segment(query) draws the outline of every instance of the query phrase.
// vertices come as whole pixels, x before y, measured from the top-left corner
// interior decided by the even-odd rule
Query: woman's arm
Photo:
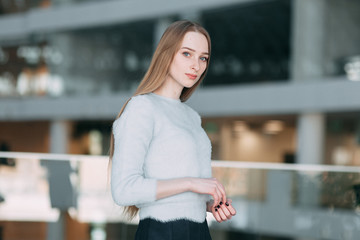
[[[111,164],[111,190],[114,201],[119,205],[126,206],[142,204],[152,202],[156,200],[157,179],[145,178],[143,170],[145,157],[153,136],[154,126],[153,111],[151,103],[143,97],[139,96],[130,100],[120,118],[115,121],[113,125],[114,143],[114,152]]]
[[[209,201],[206,208],[208,212],[211,212],[218,223],[231,219],[236,213],[236,211],[232,205],[232,200],[226,198],[225,190],[223,186],[217,179],[213,178],[206,179],[202,178],[177,178],[179,179],[159,180],[157,182],[156,200],[163,198],[190,191],[202,194],[208,194],[213,196],[214,200]]]
[[[226,202],[226,195],[225,190],[223,186],[217,179],[213,178],[176,178],[178,179],[161,180],[157,180],[156,200],[163,198],[175,195],[181,193],[190,191],[201,194],[207,194],[212,196],[214,200],[213,203],[213,208],[221,203],[219,202]]]

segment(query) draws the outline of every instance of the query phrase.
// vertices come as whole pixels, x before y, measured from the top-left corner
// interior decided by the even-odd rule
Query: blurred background
[[[109,197],[107,159],[112,122],[127,98],[131,96],[149,65],[153,52],[165,28],[175,20],[187,19],[199,22],[208,30],[212,39],[212,56],[208,74],[201,86],[187,103],[202,115],[203,126],[212,141],[213,174],[223,181],[238,210],[237,216],[227,223],[217,224],[209,217],[209,224],[214,240],[241,239],[358,239],[360,230],[360,82],[360,1],[348,0],[121,0],[0,0],[0,240],[38,240],[133,239],[136,223],[123,218],[121,209],[114,204]]]

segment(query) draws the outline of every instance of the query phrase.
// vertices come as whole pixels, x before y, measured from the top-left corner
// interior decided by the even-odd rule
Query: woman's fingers
[[[222,193],[218,188],[217,186],[215,189],[217,197],[216,201],[214,201],[214,204],[215,206],[219,205],[220,201],[221,202],[223,197],[222,196],[223,194]]]
[[[224,213],[227,219],[230,219],[232,215],[228,209],[227,208],[225,204],[219,204],[221,205],[221,209]]]
[[[220,202],[222,204],[219,204],[215,206],[213,206],[212,211],[214,217],[216,221],[220,223],[221,222],[226,221],[232,218],[236,213],[236,211],[232,205],[232,200],[230,199],[228,199],[228,201],[224,203]]]
[[[213,211],[213,215],[215,218],[218,223],[219,221],[219,223],[227,220],[231,218],[231,216],[232,215],[227,216],[223,209],[220,205],[219,205],[215,207]],[[230,216],[230,218],[228,217]]]
[[[189,190],[195,192],[202,194],[209,194],[213,195],[217,192],[220,187],[219,186],[220,183],[215,179],[199,178],[190,178],[190,185]]]
[[[236,215],[236,211],[234,207],[232,205],[232,201],[233,200],[229,199],[228,200],[225,204],[226,207],[229,211],[232,216]]]
[[[224,212],[222,208],[220,208],[222,207],[218,208],[218,211],[220,216],[222,220],[222,221],[226,221],[228,219]]]
[[[223,185],[215,178],[204,179],[200,178],[191,178],[190,181],[190,189],[191,191],[203,194],[208,194],[212,196],[214,201],[213,202],[213,208],[212,212],[215,211],[216,207],[219,206],[219,207],[218,211],[220,209],[220,205],[224,204],[228,201],[227,200],[225,189]],[[218,212],[221,212],[216,214],[221,218],[224,219],[224,215],[227,219],[228,212],[223,210]]]
[[[217,188],[220,192],[221,198],[222,201],[224,202],[228,201],[226,199],[226,194],[224,186],[215,178],[212,178],[215,180]]]
[[[226,199],[226,194],[224,189],[220,182],[219,182],[214,178],[212,179],[204,179],[204,181],[209,181],[209,183],[211,186],[208,192],[206,193],[211,194],[214,200],[213,207],[215,207],[221,203],[219,202],[225,201],[222,199]]]
[[[212,212],[214,217],[216,221],[220,223],[227,220],[227,218],[220,206],[221,205],[217,205],[215,208],[214,207]]]
[[[213,194],[214,200],[214,207],[218,205],[220,202],[222,198],[222,194],[218,188],[216,186],[214,190],[214,196]]]
[[[220,223],[221,222],[222,222],[221,218],[217,209],[218,208],[213,208],[212,213],[216,221]]]

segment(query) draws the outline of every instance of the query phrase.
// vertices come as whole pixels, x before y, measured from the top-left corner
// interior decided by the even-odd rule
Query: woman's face
[[[180,92],[183,87],[190,88],[198,81],[205,70],[207,66],[208,62],[209,53],[208,52],[208,43],[206,38],[203,34],[196,32],[190,32],[186,33],[178,51],[176,52],[170,67],[169,75],[166,81],[171,81],[171,84],[179,88]]]

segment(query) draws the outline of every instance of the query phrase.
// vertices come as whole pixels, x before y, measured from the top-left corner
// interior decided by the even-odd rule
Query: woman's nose
[[[199,71],[200,65],[198,60],[193,60],[192,67],[192,69],[196,70],[194,71]]]

